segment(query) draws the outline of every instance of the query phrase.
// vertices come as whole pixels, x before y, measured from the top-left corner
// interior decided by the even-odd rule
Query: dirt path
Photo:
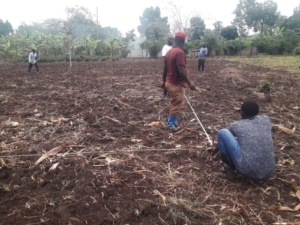
[[[161,82],[162,60],[129,60],[109,62],[75,63],[70,71],[67,63],[40,63],[41,74],[26,73],[26,64],[1,64],[0,88],[0,224],[131,224],[226,224],[271,224],[277,222],[291,222],[300,223],[299,212],[285,212],[273,208],[279,205],[295,208],[300,202],[295,196],[296,190],[290,185],[281,180],[294,181],[300,187],[299,165],[300,117],[300,85],[299,76],[291,75],[284,71],[277,71],[215,59],[209,59],[204,73],[196,73],[197,61],[193,60],[188,61],[191,80],[201,89],[201,93],[187,91],[188,98],[211,136],[215,138],[218,130],[241,118],[239,112],[234,108],[239,108],[243,101],[249,99],[257,101],[261,107],[261,112],[269,115],[274,125],[279,125],[292,129],[296,126],[295,134],[290,135],[275,129],[273,133],[277,163],[276,175],[266,182],[251,183],[236,175],[228,180],[214,175],[222,169],[219,155],[215,156],[211,162],[207,162],[203,153],[209,146],[205,136],[187,105],[179,118],[181,130],[177,133],[171,133],[164,125],[168,112],[168,100],[162,98],[162,91],[155,86]],[[63,145],[58,154],[49,157],[37,165],[35,163],[42,154]],[[257,92],[259,86],[268,81],[272,87],[271,95]],[[152,127],[146,125],[156,121],[162,121],[160,125]]]

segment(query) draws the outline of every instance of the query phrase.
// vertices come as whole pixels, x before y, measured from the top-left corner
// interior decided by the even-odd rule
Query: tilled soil
[[[228,126],[234,121],[240,119],[239,109],[243,101],[251,99],[257,101],[261,108],[260,112],[268,115],[274,125],[279,125],[291,130],[296,127],[294,134],[289,134],[274,127],[273,134],[277,165],[274,177],[265,182],[250,182],[237,175],[226,177],[219,174],[222,169],[219,155],[209,158],[210,147],[205,135],[187,103],[179,118],[180,128],[176,134],[167,129],[165,123],[168,113],[169,99],[164,99],[162,90],[156,86],[161,83],[163,60],[128,59],[114,62],[106,62],[74,63],[70,70],[67,63],[40,63],[40,73],[33,72],[27,73],[27,64],[0,64],[0,89],[0,224],[131,224],[179,224],[266,224],[281,223],[300,224],[300,214],[296,207],[295,212],[278,210],[280,206],[292,208],[300,204],[298,188],[300,184],[299,168],[300,112],[300,86],[299,75],[290,75],[285,70],[278,71],[216,59],[209,59],[204,73],[197,72],[197,60],[188,59],[189,77],[198,88],[199,92],[186,91],[186,95],[191,103],[210,136],[215,139],[218,130]],[[262,93],[258,90],[266,83],[271,87],[271,93]],[[57,151],[41,161],[36,163],[41,156],[53,149]]]

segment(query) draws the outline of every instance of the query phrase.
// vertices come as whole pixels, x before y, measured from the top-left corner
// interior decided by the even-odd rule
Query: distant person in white
[[[162,57],[164,58],[167,53],[172,47],[174,40],[174,38],[172,34],[168,34],[167,43],[167,44],[163,46],[162,53]]]
[[[30,71],[33,66],[34,64],[38,73],[39,71],[39,69],[36,61],[37,55],[34,48],[33,50],[32,48],[32,51],[29,55],[29,65],[28,72],[30,72]]]
[[[162,53],[162,55],[163,59],[164,59],[167,53],[172,47],[174,40],[174,36],[172,34],[168,34],[167,40],[167,44],[163,46]],[[167,91],[164,87],[164,92],[163,96],[166,97],[167,95]]]
[[[200,68],[201,69],[202,69],[203,72],[205,67],[205,62],[207,54],[208,54],[208,50],[206,44],[203,44],[199,51],[198,62],[198,71],[201,72]]]

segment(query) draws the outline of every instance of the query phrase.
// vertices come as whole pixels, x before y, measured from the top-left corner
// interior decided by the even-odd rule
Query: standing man
[[[228,129],[223,129],[218,132],[218,147],[220,151],[224,168],[224,172],[232,174],[236,169],[244,178],[252,180],[266,180],[273,174],[276,165],[275,160],[273,143],[271,129],[272,131],[272,125],[268,116],[264,115],[258,115],[259,111],[259,107],[258,104],[252,101],[247,101],[242,104],[241,111],[242,120],[234,122]]]
[[[203,44],[199,51],[199,55],[198,59],[199,57],[198,64],[198,69],[199,73],[201,68],[202,68],[202,72],[203,72],[205,67],[205,63],[206,57],[208,53],[208,48],[207,50],[206,44]]]
[[[168,34],[167,40],[167,44],[163,46],[162,52],[162,56],[164,59],[167,53],[172,47],[174,40],[174,38],[172,34]]]
[[[33,65],[35,65],[37,72],[39,72],[39,69],[36,61],[37,55],[34,48],[33,50],[32,48],[32,51],[29,55],[29,66],[28,71],[29,73]]]
[[[182,108],[185,94],[185,89],[186,83],[191,90],[196,90],[195,86],[191,83],[187,76],[186,59],[185,52],[184,54],[183,47],[185,43],[186,36],[186,32],[180,31],[175,34],[175,38],[174,40],[175,44],[173,48],[169,50],[165,57],[165,63],[163,73],[163,82],[162,87],[167,89],[168,93],[169,93],[169,97],[171,104],[168,120],[168,126],[171,130],[176,131],[176,127],[178,126],[177,117],[178,114]]]

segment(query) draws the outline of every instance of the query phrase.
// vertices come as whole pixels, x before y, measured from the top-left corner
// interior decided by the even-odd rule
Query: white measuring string
[[[202,128],[205,133],[208,140],[211,146],[213,146],[213,143],[211,139],[205,129],[197,115],[188,99],[185,94],[185,98],[187,102],[192,110],[195,116]]]
[[[144,149],[125,149],[106,151],[99,151],[101,152],[90,151],[84,152],[86,151],[75,153],[69,153],[65,152],[63,153],[59,153],[55,155],[50,156],[48,157],[59,156],[57,157],[73,156],[84,155],[100,153],[103,154],[122,153],[132,153],[136,152],[137,153],[156,152],[175,152],[188,151],[192,152],[202,150],[200,149],[204,150],[208,148],[206,146],[202,146],[200,147],[187,148],[183,148],[177,147],[179,148],[165,149],[158,149],[154,148]],[[19,155],[0,155],[0,159],[3,158],[23,157],[40,157],[44,154],[21,154]]]

